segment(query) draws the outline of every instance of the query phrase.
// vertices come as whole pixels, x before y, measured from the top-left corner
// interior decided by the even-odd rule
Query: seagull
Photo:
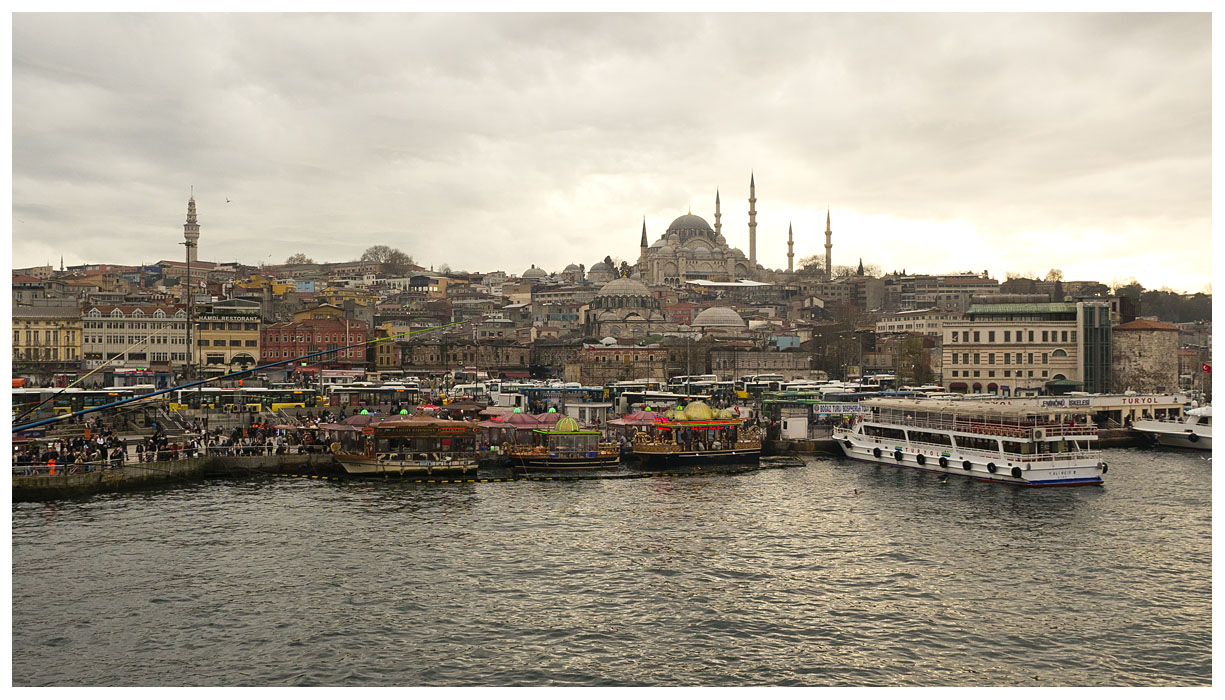
[[[230,201],[227,197],[226,199],[226,203],[230,203]]]

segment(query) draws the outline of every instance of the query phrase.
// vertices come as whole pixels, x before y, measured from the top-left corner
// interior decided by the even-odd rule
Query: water
[[[1211,464],[1201,454],[1113,449],[1107,487],[1028,490],[841,460],[809,459],[805,466],[734,475],[606,481],[420,485],[315,481],[296,479],[209,482],[172,489],[45,504],[13,505],[13,683],[19,685],[1199,685],[1211,684]]]

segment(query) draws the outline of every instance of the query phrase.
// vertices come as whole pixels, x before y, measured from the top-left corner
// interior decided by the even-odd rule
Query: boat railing
[[[1047,436],[1089,436],[1098,435],[1097,427],[1090,425],[1062,424],[1008,424],[974,421],[951,417],[899,416],[880,415],[872,417],[871,421],[892,427],[943,430],[957,432],[1024,439],[1032,438],[1034,428],[1043,428]]]
[[[864,435],[855,435],[858,439],[869,444],[883,447],[891,450],[903,443],[912,448],[937,450],[950,452],[954,450],[959,454],[964,456],[1027,462],[1049,462],[1099,457],[1101,452],[1094,450],[1074,450],[1066,452],[1038,453],[1027,454],[1021,453],[1003,452],[999,450],[984,450],[960,446],[954,447],[948,444],[930,443],[914,441],[901,441],[897,439]]]

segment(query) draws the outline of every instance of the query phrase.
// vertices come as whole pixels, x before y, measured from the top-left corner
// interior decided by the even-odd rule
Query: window
[[[1007,378],[1012,376],[1011,375],[1011,370],[1004,370],[1003,376]]]
[[[969,353],[963,353],[962,356],[962,364],[969,364]]]
[[[257,345],[257,341],[253,340],[246,340],[245,342],[245,346],[248,347],[256,347]]]
[[[953,354],[952,352],[952,364],[958,364],[958,354],[954,352]]]
[[[1077,340],[1077,333],[1074,329],[1072,332],[1071,330],[1071,342],[1076,344]]]
[[[1048,371],[1046,370],[1042,370],[1041,376],[1045,379],[1048,375]]]
[[[995,353],[988,353],[988,364],[995,364]]]
[[[974,353],[974,364],[981,364],[981,357],[980,353]]]
[[[979,377],[980,375],[980,371],[978,370],[974,370],[973,372],[973,376],[975,377]]]
[[[1010,360],[1011,356],[1009,353],[1004,353],[1002,354],[1003,360],[1003,364],[1010,364]]]
[[[1034,342],[1035,336],[1034,331],[1030,330],[1032,331],[1028,331],[1028,342]]]
[[[973,339],[975,343],[980,342],[980,332],[978,331],[974,331],[973,334]]]
[[[1003,339],[1004,343],[1011,342],[1011,331],[1007,330],[1006,329],[1003,333]]]
[[[1042,353],[1042,364],[1047,364],[1048,362],[1048,353]],[[1043,372],[1044,376],[1045,376],[1045,371]]]
[[[967,330],[962,332],[962,341],[965,342],[969,342],[970,336],[970,332]]]
[[[995,331],[991,330],[993,331],[988,331],[988,342],[990,343],[994,343],[995,341]]]
[[[1028,364],[1033,364],[1034,362],[1034,353],[1028,353]]]
[[[995,377],[995,372],[994,370],[990,370],[989,372],[988,370],[988,377]]]
[[[1061,342],[1066,343],[1068,342],[1068,331],[1064,330],[1066,331],[1061,331]]]
[[[1043,332],[1042,330],[1042,342],[1049,342],[1048,339],[1048,331],[1044,330]]]
[[[1021,364],[1022,362],[1022,353],[1016,353],[1015,356],[1015,363],[1017,364]]]

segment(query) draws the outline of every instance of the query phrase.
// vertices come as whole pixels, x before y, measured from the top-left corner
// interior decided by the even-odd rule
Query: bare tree
[[[383,267],[383,272],[390,274],[400,274],[406,271],[409,265],[415,264],[413,258],[398,249],[383,245],[377,245],[366,249],[359,260],[366,262],[374,262],[381,263]]]
[[[286,259],[285,264],[289,265],[302,264],[314,264],[315,261],[302,253],[297,253],[290,256]]]
[[[1045,281],[1050,282],[1063,281],[1063,274],[1061,270],[1052,268],[1045,277]]]

